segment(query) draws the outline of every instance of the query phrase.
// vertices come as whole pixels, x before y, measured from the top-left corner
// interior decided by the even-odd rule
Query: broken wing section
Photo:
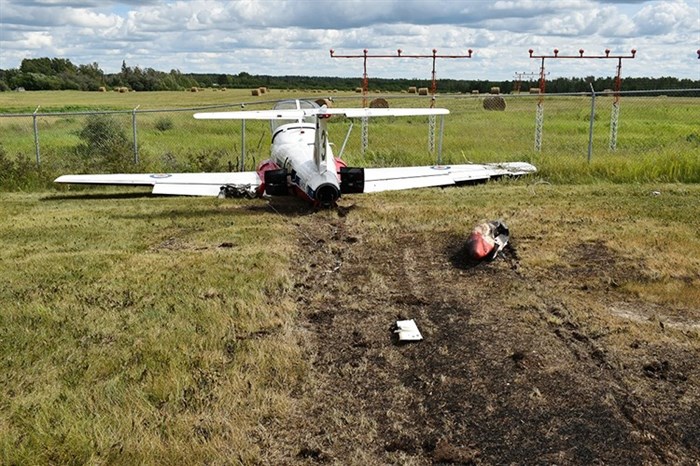
[[[260,184],[260,179],[256,172],[249,172],[192,173],[160,174],[121,174],[65,175],[59,177],[53,182],[68,184],[121,185],[144,186],[152,186],[153,194],[199,196],[227,196],[232,193],[237,193],[242,196],[247,195],[252,197]]]
[[[455,185],[462,183],[481,181],[504,176],[519,176],[536,172],[537,168],[527,162],[508,162],[510,163],[476,164],[471,164],[440,166],[406,167],[384,168],[364,168],[365,179],[364,192],[374,192]]]

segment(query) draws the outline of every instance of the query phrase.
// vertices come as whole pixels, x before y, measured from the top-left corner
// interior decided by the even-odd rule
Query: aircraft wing
[[[154,194],[204,196],[219,196],[220,188],[227,185],[241,188],[251,192],[259,186],[261,182],[256,172],[248,172],[193,173],[165,174],[128,174],[64,175],[57,178],[54,182],[70,184],[125,185],[140,186],[152,186]]]
[[[518,176],[536,172],[536,166],[523,162],[511,162],[507,163],[479,164],[469,164],[436,166],[377,168],[364,168],[365,181],[364,192],[374,192],[431,187],[446,186],[489,179],[502,176]]]

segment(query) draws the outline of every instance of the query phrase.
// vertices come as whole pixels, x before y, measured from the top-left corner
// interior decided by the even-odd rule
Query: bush
[[[78,135],[84,142],[76,148],[76,153],[82,165],[81,170],[89,172],[123,172],[133,169],[133,143],[128,137],[123,127],[110,115],[90,115],[86,120],[85,124]]]
[[[25,190],[29,190],[41,188],[45,188],[51,185],[53,177],[44,172],[38,167],[32,158],[26,155],[19,155],[11,160],[3,146],[0,144],[0,190],[6,191]]]
[[[155,128],[159,131],[164,132],[173,128],[173,122],[171,118],[167,117],[162,117],[155,121]]]
[[[228,171],[228,163],[226,160],[228,156],[227,152],[224,150],[200,150],[200,151],[188,154],[188,165],[187,170],[197,172],[219,172]]]

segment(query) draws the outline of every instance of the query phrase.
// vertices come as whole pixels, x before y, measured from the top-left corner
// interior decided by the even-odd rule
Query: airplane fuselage
[[[271,195],[294,194],[317,205],[332,206],[341,195],[340,170],[345,167],[345,162],[335,158],[327,139],[325,127],[318,127],[314,124],[303,122],[296,122],[279,126],[273,131],[272,140],[271,157],[259,165],[257,171],[263,183],[259,189],[260,195],[264,191]],[[286,182],[286,194],[283,186]]]
[[[259,165],[256,171],[205,173],[155,173],[87,174],[65,175],[56,178],[56,183],[152,186],[153,194],[172,195],[233,197],[277,196],[294,194],[318,206],[333,207],[341,194],[375,192],[455,185],[505,176],[518,176],[535,172],[537,168],[525,162],[513,162],[486,164],[467,164],[412,167],[381,167],[373,168],[347,167],[343,161],[335,158],[328,140],[327,121],[333,116],[354,118],[446,115],[450,111],[440,108],[328,108],[306,100],[286,100],[278,102],[273,110],[200,113],[194,115],[194,119],[241,120],[269,120],[271,127],[271,157]]]

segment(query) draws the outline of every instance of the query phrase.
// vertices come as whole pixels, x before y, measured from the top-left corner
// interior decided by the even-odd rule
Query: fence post
[[[595,102],[596,94],[594,89],[592,83],[589,83],[591,90],[591,111],[589,127],[589,131],[588,154],[588,163],[590,164],[592,156],[593,135],[593,131],[595,115]]]
[[[246,129],[246,121],[244,118],[241,122],[241,157],[239,171],[245,171],[245,165],[246,145],[246,139],[245,135]]]
[[[38,168],[41,164],[40,159],[40,152],[39,137],[37,119],[37,113],[40,107],[38,105],[33,114],[33,121],[34,139],[35,145],[36,163]]]
[[[444,127],[444,115],[440,115],[440,130],[438,142],[438,144],[437,165],[440,166],[442,165],[442,147],[443,143]]]
[[[137,105],[132,112],[132,118],[133,140],[134,161],[135,165],[139,163],[138,147],[137,140],[137,133],[136,116],[137,110],[141,105]]]

